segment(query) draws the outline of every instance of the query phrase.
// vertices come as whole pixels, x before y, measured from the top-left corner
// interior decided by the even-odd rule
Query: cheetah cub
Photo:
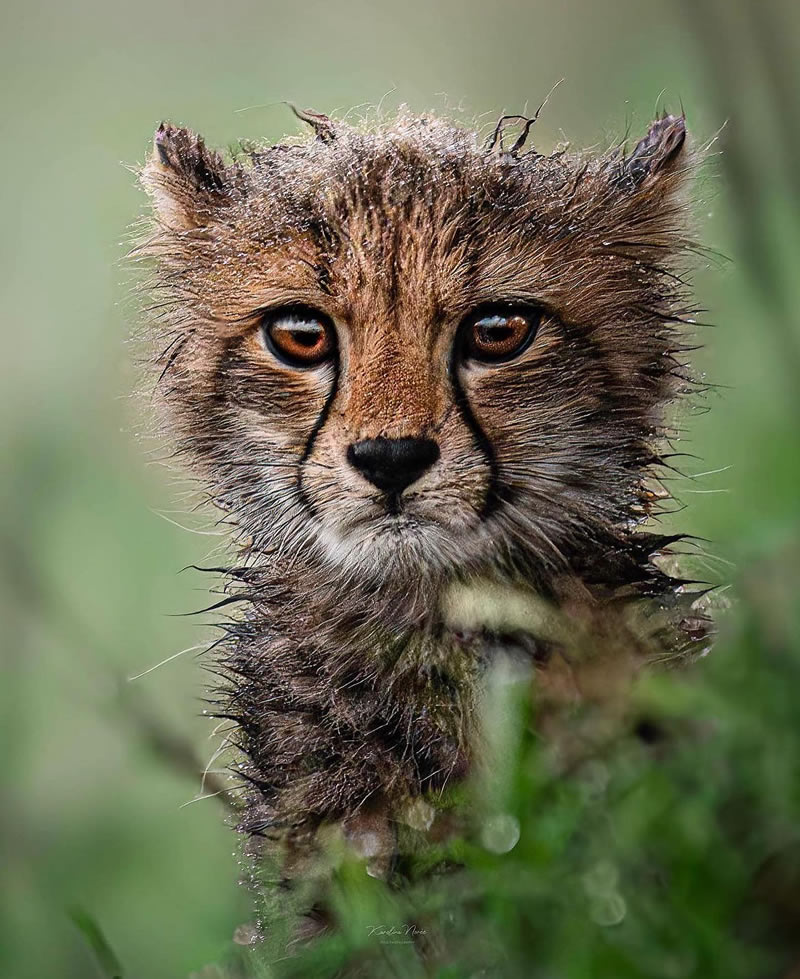
[[[408,807],[434,812],[445,788],[465,778],[475,757],[483,678],[500,652],[529,664],[534,687],[545,696],[594,696],[598,671],[586,685],[566,635],[577,630],[590,659],[593,635],[631,661],[684,653],[708,631],[658,559],[673,540],[652,530],[665,494],[658,480],[669,433],[667,407],[692,384],[684,359],[692,310],[684,283],[689,239],[685,185],[692,163],[682,117],[661,116],[634,148],[593,155],[527,150],[528,119],[514,142],[504,139],[505,117],[487,142],[466,127],[402,112],[391,121],[358,127],[308,112],[309,137],[222,156],[187,129],[161,124],[141,177],[154,211],[142,251],[153,265],[151,326],[162,424],[177,454],[233,528],[238,557],[224,573],[232,614],[215,654],[218,714],[235,722],[242,833],[281,841],[289,875],[323,826],[338,825],[382,873],[388,873]]]

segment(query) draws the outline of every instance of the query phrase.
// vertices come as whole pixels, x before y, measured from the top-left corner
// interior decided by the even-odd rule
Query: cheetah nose
[[[434,440],[423,438],[391,438],[379,437],[350,444],[347,451],[347,461],[368,480],[381,490],[392,493],[399,493],[417,480],[436,462],[440,455],[438,444]]]

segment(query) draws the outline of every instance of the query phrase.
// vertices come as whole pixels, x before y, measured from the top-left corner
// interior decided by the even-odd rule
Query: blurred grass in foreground
[[[711,655],[688,671],[644,679],[627,705],[627,723],[609,739],[606,717],[594,707],[576,707],[544,741],[530,734],[527,683],[499,681],[488,720],[494,743],[483,781],[471,787],[478,818],[474,835],[442,847],[438,859],[465,867],[398,893],[367,877],[362,866],[344,861],[337,870],[333,902],[339,933],[284,959],[286,901],[267,904],[267,948],[240,956],[242,974],[287,977],[331,976],[347,965],[346,975],[469,977],[634,977],[730,979],[787,975],[800,958],[800,787],[797,774],[800,741],[795,692],[800,681],[800,612],[783,576],[797,567],[798,548],[753,571],[742,583],[743,602],[722,643],[723,656]]]

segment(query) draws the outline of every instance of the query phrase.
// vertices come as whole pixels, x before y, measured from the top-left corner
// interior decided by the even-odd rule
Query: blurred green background
[[[181,569],[220,547],[220,538],[189,533],[171,522],[190,523],[185,485],[152,461],[153,446],[139,438],[143,405],[130,395],[137,379],[127,338],[136,318],[124,243],[145,202],[128,167],[144,160],[155,125],[164,118],[190,125],[221,147],[241,137],[274,140],[297,127],[282,99],[330,113],[379,102],[478,117],[487,127],[503,111],[534,110],[558,80],[564,78],[535,127],[534,144],[545,152],[566,138],[576,147],[603,144],[629,127],[637,138],[660,107],[685,108],[690,129],[702,143],[727,124],[700,178],[698,216],[702,243],[732,259],[700,258],[697,290],[716,327],[702,330],[701,367],[719,387],[686,417],[686,472],[713,474],[681,482],[676,491],[687,507],[678,524],[714,541],[709,575],[734,579],[763,558],[778,561],[794,595],[798,525],[798,343],[798,84],[800,9],[796,3],[499,0],[495,2],[314,0],[211,3],[6,0],[0,14],[0,85],[3,174],[0,184],[3,357],[0,362],[2,473],[0,536],[2,543],[0,738],[4,767],[0,825],[0,976],[7,979],[93,975],[90,954],[67,912],[76,905],[94,914],[132,976],[150,979],[184,976],[218,957],[248,913],[248,898],[237,889],[236,843],[214,798],[193,803],[201,784],[182,748],[191,743],[204,763],[213,754],[212,725],[200,716],[204,673],[191,651],[132,683],[125,679],[211,635],[198,620],[174,615],[204,606],[209,580]]]

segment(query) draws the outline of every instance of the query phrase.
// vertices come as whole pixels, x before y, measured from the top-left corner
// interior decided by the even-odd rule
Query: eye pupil
[[[514,333],[511,327],[506,325],[493,325],[495,326],[479,327],[482,334],[481,339],[487,343],[497,344],[506,342]]]
[[[318,345],[322,335],[322,331],[314,332],[310,331],[292,331],[291,334],[292,341],[300,346],[311,349]]]

